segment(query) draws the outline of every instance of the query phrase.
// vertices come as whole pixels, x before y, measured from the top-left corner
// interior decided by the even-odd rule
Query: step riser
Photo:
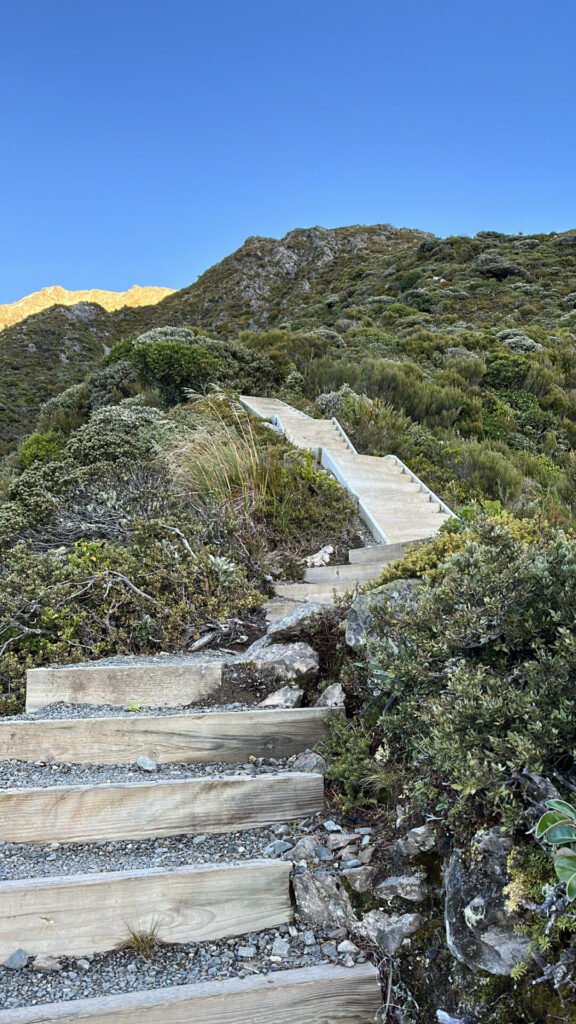
[[[304,773],[286,773],[279,775],[264,775],[254,778],[237,776],[124,785],[117,784],[0,791],[0,839],[16,843],[87,842],[151,838],[207,832],[223,833],[288,821],[319,812],[323,807],[323,776]]]
[[[68,762],[79,764],[133,764],[142,754],[152,758],[158,763],[206,763],[215,762],[238,763],[251,757],[284,758],[315,746],[326,737],[328,712],[324,709],[311,708],[298,710],[217,712],[201,715],[150,716],[127,718],[102,718],[3,722],[0,718],[0,759],[15,759],[23,761]]]
[[[373,547],[360,548],[349,550],[348,555],[349,564],[356,566],[367,565],[378,563],[388,564],[403,557],[405,552],[405,546],[401,545],[391,544],[389,545],[377,545]]]
[[[333,966],[322,966],[286,971],[244,979],[234,979],[104,997],[0,1012],[0,1024],[194,1024],[290,1024],[372,1024],[381,1003],[381,995],[375,968],[368,964],[349,969]]]
[[[274,927],[290,922],[293,916],[289,888],[291,864],[275,860],[258,860],[239,865],[188,867],[107,873],[0,883],[0,961],[4,961],[17,948],[24,948],[31,957],[40,954],[78,956],[120,948],[129,940],[131,932],[146,934],[155,933],[159,941],[171,943],[202,942]]]
[[[382,561],[364,566],[336,565],[307,569],[305,576],[306,582],[310,584],[323,583],[327,584],[353,586],[357,583],[364,583],[377,579],[387,563]]]
[[[56,702],[63,702],[71,704],[114,704],[120,706],[134,701],[143,706],[175,707],[198,703],[218,689],[222,679],[222,666],[215,662],[200,666],[174,665],[97,666],[80,668],[72,666],[55,669],[41,668],[29,670],[27,674],[26,711],[31,712]]]

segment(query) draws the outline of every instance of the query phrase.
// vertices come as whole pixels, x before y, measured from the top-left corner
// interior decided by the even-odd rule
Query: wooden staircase
[[[83,844],[237,831],[307,818],[323,809],[323,777],[319,774],[282,770],[240,775],[233,767],[260,757],[285,757],[315,746],[325,734],[330,709],[209,711],[205,713],[124,714],[99,713],[98,704],[117,705],[136,695],[141,706],[155,706],[162,691],[171,706],[197,699],[219,685],[218,665],[199,663],[185,666],[100,664],[34,670],[29,673],[29,708],[41,709],[58,702],[93,704],[91,717],[0,719],[0,759],[55,766],[55,784],[0,788],[0,839],[6,844]],[[292,923],[291,862],[263,857],[247,860],[83,873],[0,881],[0,964],[21,947],[31,956],[86,956],[115,950],[127,939],[127,925],[140,933],[157,927],[161,943],[201,943]],[[323,962],[314,966],[197,983],[0,1009],[0,1024],[201,1024],[369,1024],[381,1003],[376,968],[367,962],[350,968]],[[195,777],[114,782],[68,785],[58,773],[70,765],[131,765],[140,756],[154,758],[159,765],[199,765]],[[202,775],[206,762],[232,766],[216,774]]]

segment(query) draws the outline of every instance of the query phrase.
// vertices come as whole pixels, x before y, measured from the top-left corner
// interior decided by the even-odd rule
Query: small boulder
[[[263,647],[260,640],[255,642],[247,651],[237,658],[223,665],[222,674],[223,683],[251,686],[257,690],[267,693],[276,686],[295,684],[314,679],[318,673],[319,659],[314,650],[307,643],[279,644],[274,643]]]
[[[298,707],[301,705],[304,694],[303,690],[299,687],[291,686],[285,686],[280,689],[268,695],[265,699],[260,702],[259,706],[266,707],[274,707],[287,709]]]
[[[340,683],[335,683],[328,686],[322,693],[316,702],[315,706],[332,708],[343,707],[345,704],[345,695],[343,687]]]
[[[424,921],[423,917],[419,914],[389,914],[379,911],[371,911],[364,915],[362,921],[358,922],[355,929],[356,933],[379,946],[385,954],[392,956],[396,953],[406,938],[413,934],[420,928]]]
[[[271,643],[281,643],[295,641],[306,635],[313,626],[316,619],[322,611],[324,606],[313,602],[308,602],[298,606],[291,612],[270,625],[267,634],[267,641]]]
[[[145,756],[141,756],[137,758],[136,764],[139,769],[144,772],[148,773],[152,773],[157,772],[158,768],[157,762],[153,759],[149,757]]]
[[[405,836],[394,843],[390,853],[398,855],[401,859],[410,860],[415,859],[423,853],[429,852],[436,847],[437,839],[434,829],[430,825],[426,824],[412,829]]]
[[[348,896],[336,877],[326,871],[320,871],[314,874],[310,872],[295,875],[293,881],[294,893],[299,916],[303,922],[322,928],[349,927],[356,919]]]
[[[13,970],[20,970],[26,967],[29,961],[29,957],[26,951],[22,948],[18,948],[12,953],[9,956],[4,962],[4,967]]]
[[[418,902],[425,898],[427,891],[427,887],[423,875],[419,873],[390,876],[379,883],[374,890],[376,895],[386,901],[391,901],[397,898],[414,902]]]
[[[34,959],[32,963],[32,969],[37,972],[47,974],[56,973],[63,970],[63,964],[59,958],[46,954],[38,954]]]
[[[346,869],[342,873],[353,890],[360,893],[364,893],[370,891],[374,880],[375,872],[374,868],[367,866],[362,866]]]
[[[325,774],[327,767],[326,761],[319,753],[312,751],[305,751],[292,757],[288,762],[291,770],[295,771],[312,773]]]

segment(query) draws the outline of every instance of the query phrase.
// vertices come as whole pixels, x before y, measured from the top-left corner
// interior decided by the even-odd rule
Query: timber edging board
[[[163,989],[156,989],[4,1011],[0,1011],[0,1024],[193,1024],[341,1024],[372,1024],[381,1005],[381,997],[376,968],[369,963],[351,968],[330,965],[275,972],[242,979],[234,978]]]
[[[200,701],[219,687],[222,677],[222,663],[215,661],[195,662],[156,664],[152,662],[131,665],[97,664],[86,666],[73,665],[55,668],[38,668],[27,670],[26,711],[31,712],[56,702],[72,704],[104,704],[125,705],[132,701],[145,706],[185,706]]]
[[[328,735],[327,719],[334,711],[324,708],[258,710],[156,716],[135,714],[131,716],[8,721],[0,719],[0,759],[14,759],[30,762],[69,762],[77,764],[131,764],[144,754],[159,763],[241,762],[250,757],[283,758],[313,747]]]
[[[147,934],[156,930],[159,941],[169,943],[200,942],[271,928],[291,922],[293,915],[289,886],[291,862],[259,859],[237,864],[203,864],[166,869],[158,868],[53,877],[30,878],[0,883],[0,963],[17,948],[25,948],[30,957],[39,954],[78,956],[111,950],[125,944],[132,932]]]
[[[265,773],[254,776],[219,776],[125,784],[121,783],[0,790],[0,840],[17,843],[91,842],[103,839],[110,840],[157,838],[181,834],[232,832],[290,820],[319,812],[323,807],[323,775],[311,773],[286,772],[277,774]]]

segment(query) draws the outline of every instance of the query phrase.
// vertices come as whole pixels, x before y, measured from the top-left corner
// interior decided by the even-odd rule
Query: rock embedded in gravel
[[[136,763],[137,767],[142,771],[148,773],[155,773],[158,769],[158,765],[156,761],[152,758],[143,755],[138,757]]]
[[[37,972],[46,974],[63,971],[63,966],[62,961],[57,957],[46,954],[38,954],[34,959],[32,963],[32,969]]]
[[[254,958],[257,954],[257,947],[254,945],[244,945],[237,948],[237,956],[242,959],[250,959]]]
[[[325,774],[327,770],[327,765],[325,760],[319,753],[312,751],[305,751],[290,758],[288,762],[289,768],[294,771]]]
[[[283,958],[287,956],[290,950],[290,942],[286,939],[278,937],[274,941],[272,948],[272,955],[278,957]]]
[[[10,970],[15,971],[24,969],[28,965],[29,957],[27,953],[24,949],[18,947],[4,962],[4,967]]]
[[[423,874],[419,873],[390,876],[382,881],[376,886],[374,891],[377,896],[385,900],[390,901],[397,898],[415,902],[421,901],[426,896],[427,890],[427,886]]]

